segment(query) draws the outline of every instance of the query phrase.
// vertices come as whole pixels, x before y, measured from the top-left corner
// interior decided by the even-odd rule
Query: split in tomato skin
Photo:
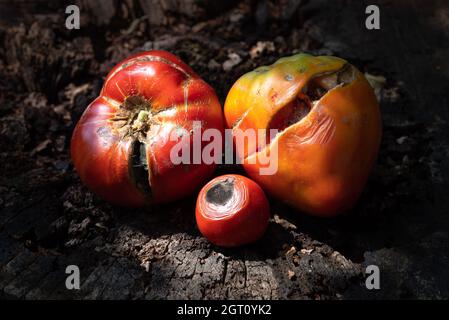
[[[195,122],[201,122],[201,131],[211,128],[223,131],[224,121],[220,104],[214,90],[186,65],[173,54],[163,51],[149,51],[134,55],[115,66],[107,76],[100,95],[87,108],[76,126],[72,136],[71,149],[72,160],[81,179],[92,191],[107,201],[120,206],[138,207],[153,203],[163,203],[177,200],[199,189],[215,170],[215,164],[174,164],[170,157],[171,148],[177,143],[188,144],[187,149],[192,150],[193,139],[185,139],[185,133],[191,133]]]
[[[260,67],[242,76],[234,83],[227,96],[224,109],[227,126],[232,129],[235,137],[239,131],[245,131],[249,129],[265,131],[267,136],[270,129],[278,129],[277,135],[252,143],[236,144],[236,151],[248,176],[255,181],[269,194],[308,214],[321,217],[331,217],[346,212],[355,205],[366,183],[376,160],[382,136],[382,124],[379,106],[373,90],[362,73],[345,60],[330,56],[317,56],[301,53],[293,56],[281,58],[272,65]],[[263,174],[261,170],[264,166],[258,159],[270,158],[272,154],[276,154],[276,169],[273,174]]]
[[[251,243],[256,241],[261,238],[267,229],[270,216],[269,204],[264,192],[258,184],[248,178],[238,175],[230,174],[215,178],[203,187],[198,196],[196,208],[196,217],[197,225],[201,233],[211,242],[216,245],[226,247],[233,247]]]

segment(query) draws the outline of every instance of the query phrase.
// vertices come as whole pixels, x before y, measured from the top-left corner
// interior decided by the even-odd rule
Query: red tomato
[[[100,95],[88,106],[74,130],[71,147],[72,160],[83,182],[94,192],[111,203],[127,206],[141,206],[151,202],[158,203],[172,201],[187,195],[199,187],[214,172],[215,164],[205,164],[201,162],[197,164],[176,164],[171,160],[170,153],[176,143],[185,144],[192,151],[193,139],[185,136],[192,135],[194,121],[201,121],[201,131],[212,127],[222,132],[224,123],[221,107],[214,90],[177,57],[165,51],[149,51],[132,56],[116,65],[106,78]]]
[[[227,247],[232,247],[254,242],[261,238],[267,228],[270,215],[269,204],[263,191],[259,185],[253,181],[243,176],[230,174],[215,178],[202,188],[197,200],[196,211],[196,219],[199,230],[208,240],[217,245]]]

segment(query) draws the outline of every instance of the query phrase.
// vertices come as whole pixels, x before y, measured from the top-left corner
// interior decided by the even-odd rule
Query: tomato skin
[[[180,137],[172,142],[169,138],[177,135],[180,130],[191,133],[194,121],[200,121],[202,131],[211,127],[223,132],[224,121],[220,104],[214,90],[176,56],[164,51],[149,51],[134,55],[116,65],[107,76],[100,94],[87,108],[76,126],[72,136],[71,149],[72,160],[81,179],[92,191],[107,201],[122,206],[140,207],[150,203],[162,203],[177,200],[195,191],[208,179],[215,169],[215,164],[174,164],[170,157],[171,148],[175,143],[193,144],[193,139],[184,140]],[[143,167],[140,173],[136,171],[139,166]]]
[[[230,174],[218,177],[213,179],[202,188],[197,199],[196,214],[197,225],[200,231],[208,240],[216,245],[226,247],[234,247],[254,242],[261,238],[268,226],[270,214],[269,203],[261,187],[253,181],[241,175]],[[208,199],[208,192],[213,192],[213,188],[220,184],[222,185],[230,184],[217,191],[224,193],[226,188],[229,193],[232,187],[232,197],[224,204],[218,204]]]
[[[233,131],[251,129],[280,129],[280,133],[264,147],[260,141],[252,144],[236,145],[237,153],[243,160],[243,165],[248,175],[263,187],[266,192],[306,213],[320,217],[332,216],[342,213],[354,206],[366,182],[376,159],[380,143],[382,127],[379,107],[372,88],[362,74],[342,59],[335,57],[315,57],[304,53],[289,57],[282,58],[270,66],[261,67],[242,76],[233,86],[229,92],[225,104],[224,111],[227,124]],[[324,86],[327,75],[340,71],[349,66],[353,73],[347,83],[333,87],[316,101],[305,116],[292,123],[287,122],[292,113],[288,108],[298,100],[313,100],[304,94],[313,84]],[[277,171],[270,175],[261,174],[261,163],[254,158],[266,155],[277,149]]]

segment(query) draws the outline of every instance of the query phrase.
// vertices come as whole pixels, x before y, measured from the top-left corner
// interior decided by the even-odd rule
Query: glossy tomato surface
[[[197,199],[196,214],[197,225],[200,231],[208,240],[217,245],[227,247],[239,246],[257,241],[263,235],[267,228],[270,215],[269,204],[261,187],[253,181],[243,176],[239,175],[230,174],[217,177],[211,181],[202,188]]]
[[[178,199],[200,188],[214,170],[215,164],[177,162],[172,161],[171,153],[175,147],[184,146],[191,151],[193,142],[192,132],[212,128],[222,131],[224,122],[220,105],[214,90],[196,74],[193,70],[174,55],[164,51],[149,51],[134,55],[115,66],[107,76],[100,94],[87,108],[77,124],[72,136],[71,151],[73,163],[83,182],[94,192],[111,203],[126,206],[140,206],[150,203],[166,202]]]
[[[354,205],[363,189],[377,156],[381,138],[381,120],[379,108],[374,92],[362,73],[343,59],[330,56],[313,56],[306,54],[299,54],[281,59],[272,65],[258,68],[242,76],[232,87],[227,97],[224,110],[227,126],[233,129],[235,138],[239,130],[243,132],[248,129],[261,129],[265,136],[255,142],[236,143],[237,152],[249,176],[257,182],[269,193],[303,211],[318,216],[331,216],[345,211]],[[276,169],[270,174],[262,174],[262,156],[276,160]],[[277,130],[277,134],[269,135],[269,129]]]

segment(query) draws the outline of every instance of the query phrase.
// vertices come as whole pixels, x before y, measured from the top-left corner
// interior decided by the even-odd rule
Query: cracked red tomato
[[[269,204],[262,188],[256,183],[250,179],[239,175],[230,174],[215,178],[202,188],[197,199],[196,214],[197,225],[200,231],[208,240],[217,245],[226,247],[230,247],[242,245],[254,242],[261,238],[267,229],[270,215]]]
[[[239,132],[245,132],[249,129],[261,130],[265,135],[256,141],[236,142],[236,150],[248,175],[262,186],[267,192],[308,213],[319,216],[330,216],[343,212],[354,205],[364,186],[377,156],[381,137],[381,120],[379,108],[374,92],[362,73],[343,59],[329,56],[313,56],[306,54],[299,54],[281,59],[272,65],[258,68],[242,76],[232,87],[227,97],[224,110],[227,126],[233,129],[235,139]],[[273,168],[268,173],[261,170],[264,166],[261,159],[270,159],[275,162]],[[270,135],[270,129],[277,130],[277,134]]]
[[[82,180],[92,191],[111,203],[126,206],[142,206],[148,203],[161,203],[178,199],[200,188],[213,172],[216,165],[187,161],[181,163],[173,162],[173,148],[180,145],[188,150],[192,150],[193,139],[189,137],[194,130],[195,123],[200,124],[200,131],[211,128],[222,131],[224,122],[221,107],[214,90],[205,82],[188,66],[175,56],[165,51],[148,51],[133,56],[121,62],[113,68],[105,80],[101,93],[87,108],[77,124],[72,137],[71,152],[74,165]]]

